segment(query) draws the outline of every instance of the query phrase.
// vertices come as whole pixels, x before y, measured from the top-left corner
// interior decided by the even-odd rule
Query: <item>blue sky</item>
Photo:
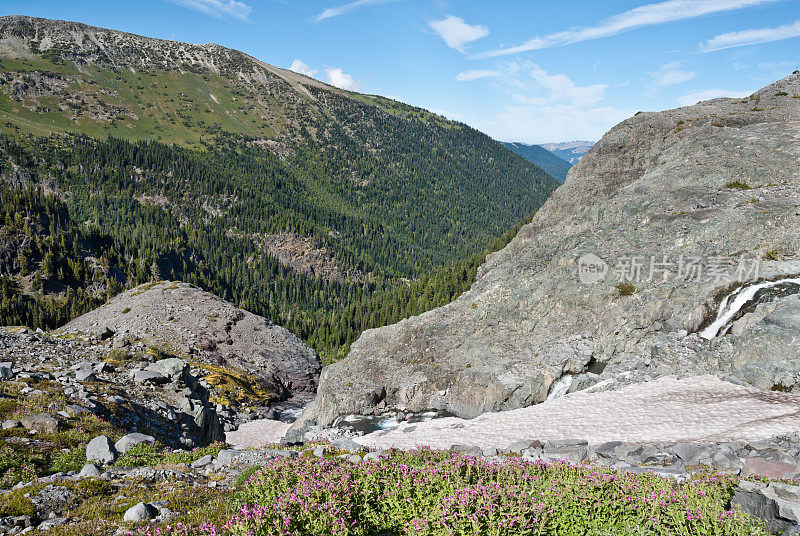
[[[199,43],[214,42],[244,51],[275,66],[294,68],[344,88],[388,96],[461,120],[503,141],[538,143],[579,139],[596,140],[614,124],[638,111],[667,109],[713,97],[745,95],[792,72],[800,63],[800,0],[668,0],[656,2],[613,0],[594,1],[488,0],[188,0],[2,0],[2,14],[20,14],[77,21],[162,38]]]

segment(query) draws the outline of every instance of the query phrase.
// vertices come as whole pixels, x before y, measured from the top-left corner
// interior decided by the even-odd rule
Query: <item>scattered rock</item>
[[[0,380],[11,380],[14,376],[13,369],[13,365],[10,361],[0,362]]]
[[[36,528],[40,531],[44,531],[49,530],[56,527],[64,525],[69,522],[68,518],[62,517],[57,517],[48,519],[40,523]]]
[[[149,383],[158,385],[168,383],[170,382],[170,378],[158,372],[147,370],[136,370],[131,374],[133,381],[140,383]]]
[[[102,473],[101,469],[94,463],[86,463],[83,467],[77,476],[84,478],[91,477],[99,477]]]
[[[159,511],[148,503],[140,502],[130,508],[124,513],[123,520],[127,522],[140,522],[152,520],[159,515]]]
[[[797,464],[771,460],[761,457],[753,457],[745,460],[741,475],[745,478],[752,476],[763,476],[774,479],[791,479],[797,476],[799,472]]]
[[[58,431],[59,426],[59,422],[57,418],[51,414],[47,413],[37,413],[31,415],[22,417],[20,420],[21,424],[26,428],[30,430],[35,430],[41,432],[54,433]]]
[[[11,429],[20,427],[22,425],[19,421],[11,419],[7,419],[9,420],[4,420],[2,423],[2,429]]]
[[[134,446],[143,443],[147,443],[151,444],[155,442],[155,438],[149,435],[138,433],[131,433],[124,436],[113,445],[118,454],[124,454],[130,450]]]
[[[86,451],[86,457],[88,461],[95,461],[104,464],[109,464],[114,462],[117,457],[117,452],[114,445],[108,437],[102,435],[94,438],[87,444]]]

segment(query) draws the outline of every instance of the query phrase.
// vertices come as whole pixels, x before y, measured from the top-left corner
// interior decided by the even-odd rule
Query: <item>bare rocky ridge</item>
[[[113,345],[122,347],[134,342],[157,345],[176,355],[191,356],[193,360],[243,371],[260,379],[277,400],[298,394],[311,393],[315,390],[321,366],[318,356],[296,336],[284,328],[271,323],[264,318],[240,309],[220,298],[186,283],[159,282],[142,285],[118,295],[105,305],[70,322],[61,329],[60,333],[88,334],[99,339],[113,339]]]
[[[451,304],[390,326],[364,332],[346,359],[323,370],[316,401],[301,418],[326,425],[342,414],[380,412],[388,408],[418,411],[437,408],[465,418],[543,402],[559,378],[572,374],[572,391],[609,378],[619,382],[622,371],[641,381],[669,374],[713,374],[766,389],[792,390],[800,385],[800,297],[791,292],[746,314],[732,333],[705,342],[695,334],[715,316],[721,298],[735,286],[732,276],[739,259],[760,260],[760,279],[773,280],[800,273],[800,74],[796,73],[744,99],[717,99],[665,112],[640,113],[616,126],[571,170],[566,181],[506,248],[488,258],[471,290]],[[607,277],[591,285],[578,282],[578,258],[593,253],[609,264]],[[624,279],[614,269],[633,256],[642,257],[644,270],[631,287],[615,288]],[[679,259],[700,258],[705,271],[700,278],[677,277]],[[648,278],[649,261],[665,257],[674,266]],[[711,277],[713,263],[729,271],[725,277]]]

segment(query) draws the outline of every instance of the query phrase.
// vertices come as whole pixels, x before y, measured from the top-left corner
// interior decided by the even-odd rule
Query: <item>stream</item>
[[[739,287],[723,299],[720,304],[716,319],[708,326],[699,332],[700,337],[709,340],[726,333],[734,321],[741,317],[744,311],[748,309],[754,309],[756,305],[768,302],[777,297],[793,294],[800,292],[800,278],[787,278],[782,280],[763,282]]]

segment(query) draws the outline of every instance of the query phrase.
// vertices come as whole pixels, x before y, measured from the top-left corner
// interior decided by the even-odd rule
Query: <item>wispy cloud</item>
[[[657,87],[667,87],[685,82],[695,77],[695,73],[683,69],[683,62],[679,61],[665,64],[656,71],[648,72],[651,78],[651,83]]]
[[[696,104],[702,101],[723,97],[738,98],[748,97],[751,93],[747,91],[734,91],[716,88],[718,89],[711,89],[689,93],[678,98],[678,101],[681,106],[687,106]]]
[[[301,60],[295,58],[289,68],[290,70],[310,77],[314,77],[318,71],[311,68]]]
[[[473,81],[486,78],[491,78],[500,76],[503,74],[501,71],[493,70],[467,70],[459,73],[456,77],[456,81]]]
[[[518,46],[498,49],[481,54],[476,57],[493,57],[559,46],[616,35],[629,30],[676,21],[694,18],[706,15],[745,8],[778,1],[779,0],[668,0],[663,2],[644,5],[612,16],[591,27],[579,27],[560,32],[532,38]]]
[[[530,75],[538,85],[548,91],[550,101],[568,101],[577,106],[591,106],[599,102],[603,97],[605,91],[609,86],[605,84],[597,84],[585,86],[578,86],[567,76],[563,74],[550,74],[537,65],[533,65],[530,70]]]
[[[357,9],[365,6],[381,4],[398,1],[400,0],[354,0],[354,1],[338,6],[325,9],[315,19],[319,21],[346,14]]]
[[[548,72],[540,66],[530,61],[514,61],[497,64],[494,69],[463,71],[455,78],[463,82],[491,78],[495,79],[495,86],[506,93],[513,103],[477,122],[477,126],[498,139],[534,143],[556,140],[583,138],[595,139],[616,123],[633,114],[631,111],[600,105],[609,86],[605,84],[580,85],[565,74]]]
[[[247,20],[253,9],[249,4],[236,0],[168,0],[177,5],[191,9],[218,18],[234,18],[242,21]]]
[[[787,24],[772,28],[749,29],[745,30],[726,33],[718,35],[701,44],[699,49],[703,52],[710,52],[730,48],[782,40],[800,36],[800,20]]]
[[[361,83],[352,76],[346,73],[345,74],[341,68],[325,68],[326,81],[330,84],[341,89],[353,91],[358,91],[361,87]]]
[[[478,39],[485,37],[489,35],[489,29],[481,25],[471,25],[467,23],[462,19],[455,16],[449,15],[441,20],[430,21],[429,25],[445,42],[448,46],[464,53],[464,46]]]

